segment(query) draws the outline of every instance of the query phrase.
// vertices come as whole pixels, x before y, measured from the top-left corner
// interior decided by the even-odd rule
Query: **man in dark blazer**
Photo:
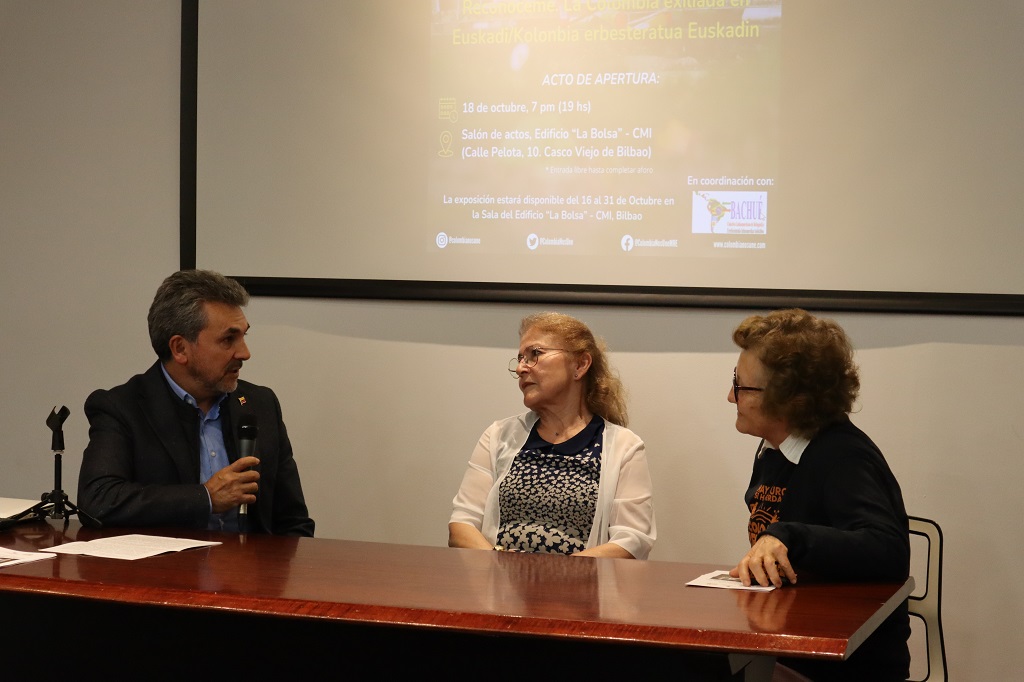
[[[241,308],[248,303],[248,293],[235,281],[210,271],[188,270],[174,273],[161,284],[149,312],[150,339],[159,360],[145,372],[110,390],[97,390],[87,398],[84,408],[90,424],[90,439],[82,460],[78,495],[80,508],[107,526],[177,526],[312,536],[315,524],[309,517],[277,396],[268,388],[238,380],[240,368],[250,356],[245,340],[249,325]],[[240,457],[239,424],[255,425],[257,433],[253,455]]]

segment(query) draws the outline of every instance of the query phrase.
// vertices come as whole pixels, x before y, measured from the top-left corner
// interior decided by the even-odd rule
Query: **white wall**
[[[151,364],[144,318],[157,283],[177,267],[179,9],[177,0],[49,2],[0,0],[0,388],[4,392],[0,420],[0,496],[34,498],[52,487],[52,457],[45,419],[53,405],[68,404],[64,488],[76,498],[77,473],[88,432],[81,405],[91,389],[115,385]],[[249,306],[251,360],[244,376],[273,386],[280,394],[319,536],[443,546],[449,506],[474,441],[490,421],[520,410],[519,394],[504,368],[515,347],[517,321],[533,308],[511,305],[259,299]],[[1024,318],[837,314],[858,347],[864,387],[861,410],[853,419],[880,444],[902,485],[909,511],[940,520],[946,535],[944,615],[952,679],[1009,679],[1017,669],[1013,653],[1024,625],[1024,594],[1017,567],[1023,557],[1018,463],[1024,439],[1020,397],[1024,388]],[[655,483],[660,537],[652,558],[731,564],[744,550],[746,513],[742,503],[754,441],[736,433],[726,395],[736,354],[728,338],[745,311],[566,307],[605,337],[631,394],[632,426],[648,443]]]

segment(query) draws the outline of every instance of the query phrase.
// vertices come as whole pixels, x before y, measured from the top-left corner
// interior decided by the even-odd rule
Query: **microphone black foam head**
[[[255,440],[258,434],[257,417],[250,413],[242,414],[238,421],[237,434],[239,440]]]

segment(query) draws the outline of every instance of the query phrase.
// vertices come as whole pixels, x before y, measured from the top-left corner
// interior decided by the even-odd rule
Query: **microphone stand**
[[[61,488],[62,460],[64,448],[62,425],[71,412],[65,405],[58,411],[55,406],[45,422],[52,432],[51,448],[55,456],[54,471],[54,487],[49,493],[44,492],[39,503],[11,517],[0,520],[0,531],[5,530],[23,520],[42,520],[46,518],[56,519],[63,518],[65,527],[68,526],[70,516],[76,514],[85,522],[96,527],[103,525],[99,521],[78,508]]]

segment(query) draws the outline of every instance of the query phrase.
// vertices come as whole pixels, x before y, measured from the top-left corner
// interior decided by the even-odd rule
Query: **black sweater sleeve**
[[[769,525],[764,532],[778,538],[786,545],[795,568],[826,578],[870,580],[902,580],[909,574],[909,541],[907,517],[899,485],[877,447],[849,421],[828,429],[811,441],[790,480],[780,520]]]

